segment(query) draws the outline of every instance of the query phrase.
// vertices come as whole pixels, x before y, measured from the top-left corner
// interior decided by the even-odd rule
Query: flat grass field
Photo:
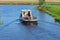
[[[38,4],[39,1],[37,0],[0,0],[0,4]]]

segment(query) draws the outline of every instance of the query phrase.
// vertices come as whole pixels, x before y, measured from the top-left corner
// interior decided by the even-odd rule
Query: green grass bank
[[[55,20],[60,22],[60,5],[47,5],[45,4],[44,6],[37,8],[42,11],[47,12],[47,14],[48,14],[54,17]]]

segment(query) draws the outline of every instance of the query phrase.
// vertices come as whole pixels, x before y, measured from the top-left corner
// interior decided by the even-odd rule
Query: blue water
[[[0,40],[60,40],[60,24],[59,24],[55,22],[53,17],[47,14],[40,11],[33,9],[38,5],[0,5],[0,13],[1,17],[0,20],[4,21],[3,22],[3,23],[0,27]],[[27,26],[24,25],[18,20],[21,13],[22,8],[23,9],[28,9],[32,10],[34,16],[36,16],[38,20],[38,25],[36,26],[34,25],[30,26],[31,25]]]

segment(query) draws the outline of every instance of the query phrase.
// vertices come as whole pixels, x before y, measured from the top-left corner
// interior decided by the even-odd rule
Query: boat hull
[[[37,21],[21,21],[21,23],[23,23],[25,25],[37,25],[38,24]]]

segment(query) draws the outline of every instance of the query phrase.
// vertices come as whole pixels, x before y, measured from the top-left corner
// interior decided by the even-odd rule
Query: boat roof
[[[24,11],[30,11],[32,10],[28,10],[24,9],[26,10],[21,10]]]

